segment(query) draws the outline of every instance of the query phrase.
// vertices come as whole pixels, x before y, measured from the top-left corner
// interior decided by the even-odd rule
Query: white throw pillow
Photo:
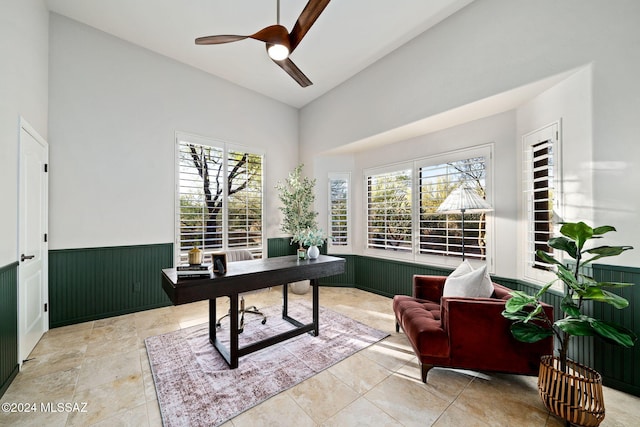
[[[475,270],[471,266],[466,259],[446,279],[443,291],[443,297],[490,297],[493,292],[493,286],[485,265]]]

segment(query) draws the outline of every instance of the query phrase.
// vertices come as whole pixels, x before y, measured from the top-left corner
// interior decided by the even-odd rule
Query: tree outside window
[[[368,199],[367,216],[368,220],[367,229],[368,248],[408,252],[412,251],[412,172],[410,169],[387,173],[367,176],[367,189]]]
[[[250,248],[260,252],[262,248],[262,222],[263,214],[262,191],[262,156],[258,154],[180,141],[178,151],[179,186],[178,193],[178,229],[179,253],[184,254],[194,247],[198,247],[208,252],[230,248]]]
[[[419,253],[424,254],[444,256],[462,256],[462,219],[461,214],[444,214],[435,212],[439,206],[453,190],[464,184],[468,187],[476,190],[481,197],[486,198],[485,189],[486,163],[484,157],[474,157],[466,159],[430,166],[421,167],[419,171],[420,175],[420,222]],[[486,213],[465,213],[465,228],[464,237],[466,258],[486,259]]]

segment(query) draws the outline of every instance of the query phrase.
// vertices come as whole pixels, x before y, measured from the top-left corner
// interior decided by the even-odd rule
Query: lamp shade
[[[474,189],[468,187],[464,184],[462,184],[448,195],[435,212],[440,213],[481,212],[491,211],[493,209],[486,200],[481,197]]]

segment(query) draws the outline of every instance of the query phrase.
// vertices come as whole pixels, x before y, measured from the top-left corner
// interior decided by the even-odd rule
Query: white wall
[[[298,162],[298,111],[290,107],[56,14],[51,14],[50,125],[49,134],[51,167],[50,186],[50,249],[56,249],[174,242],[174,194],[175,132],[180,131],[259,148],[266,152],[265,191],[267,235],[278,234],[279,220],[274,184],[285,178]]]
[[[48,45],[48,12],[43,0],[3,0],[0,15],[0,195],[1,202],[0,215],[0,268],[17,260],[18,161],[19,121],[20,115],[43,137],[47,137]]]
[[[517,152],[518,177],[523,177],[522,136],[537,130],[554,122],[560,121],[561,146],[560,159],[563,179],[557,196],[562,195],[563,201],[559,221],[583,221],[593,226],[604,225],[594,223],[595,204],[594,203],[592,179],[594,175],[593,158],[593,140],[592,136],[593,124],[592,101],[592,66],[586,66],[562,82],[537,96],[517,109],[517,131],[519,148]],[[520,209],[520,223],[518,251],[518,259],[522,261],[518,266],[521,273],[524,265],[526,247],[524,242],[526,213],[523,198],[523,180],[518,178],[518,205]]]
[[[301,158],[305,163],[316,154],[402,127],[414,122],[592,63],[592,96],[580,101],[591,102],[592,118],[593,174],[579,174],[579,187],[593,187],[593,216],[595,224],[614,224],[620,232],[609,243],[632,245],[640,249],[640,229],[637,225],[637,214],[640,210],[640,191],[635,183],[640,181],[640,122],[636,113],[640,110],[640,34],[640,2],[633,0],[618,0],[614,3],[595,0],[529,1],[478,0],[302,109],[300,115],[300,142]],[[606,262],[640,267],[640,256],[630,252]],[[515,236],[497,242],[498,246],[515,247]],[[576,171],[583,164],[575,163],[570,168]],[[496,200],[513,194],[495,194]],[[518,215],[511,215],[511,221],[517,221]],[[511,179],[520,179],[515,172]]]

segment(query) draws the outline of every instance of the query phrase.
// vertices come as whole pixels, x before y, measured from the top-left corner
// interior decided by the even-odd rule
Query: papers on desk
[[[212,264],[201,264],[197,265],[183,264],[176,267],[177,276],[179,279],[188,278],[195,278],[210,277],[213,268]]]

